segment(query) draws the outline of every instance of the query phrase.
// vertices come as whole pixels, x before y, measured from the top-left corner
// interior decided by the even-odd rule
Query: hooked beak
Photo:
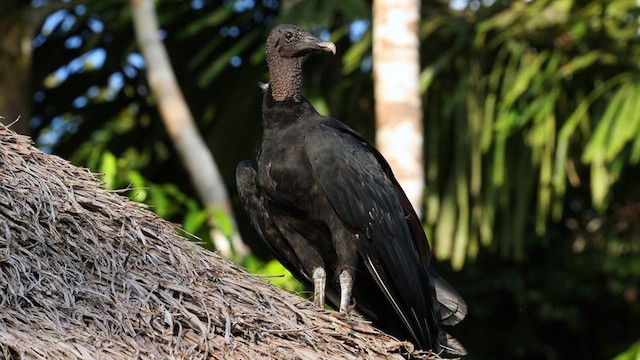
[[[323,41],[309,33],[301,39],[295,44],[290,48],[283,48],[281,51],[281,55],[288,57],[298,57],[306,55],[310,53],[317,53],[330,52],[335,55],[336,51],[336,47],[334,43],[329,41]],[[290,52],[287,55],[286,52]]]
[[[318,43],[317,46],[318,46],[324,51],[331,52],[334,56],[336,53],[336,47],[334,43],[329,41],[325,41],[325,42]]]

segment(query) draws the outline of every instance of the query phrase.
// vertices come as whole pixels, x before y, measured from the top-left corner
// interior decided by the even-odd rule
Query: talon
[[[336,314],[335,312],[335,317],[339,319],[344,320],[349,316],[349,314],[345,312],[337,312]]]
[[[347,307],[346,312],[348,314],[355,310],[356,306],[356,301],[354,297],[352,300],[352,304]]]

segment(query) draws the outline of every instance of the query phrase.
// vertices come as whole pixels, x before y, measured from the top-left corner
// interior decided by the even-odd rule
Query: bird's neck
[[[296,102],[301,101],[302,71],[302,58],[281,58],[276,61],[272,61],[268,62],[269,69],[271,76],[270,83],[271,93],[274,100],[279,101],[292,100]]]
[[[270,83],[269,88],[265,91],[263,96],[262,111],[263,126],[265,131],[270,131],[274,129],[277,131],[296,123],[302,110],[307,103],[301,95],[297,101],[291,97],[287,97],[282,100],[277,100]]]

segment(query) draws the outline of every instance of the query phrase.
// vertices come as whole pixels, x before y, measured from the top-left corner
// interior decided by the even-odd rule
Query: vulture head
[[[273,99],[277,101],[283,101],[291,99],[296,102],[300,101],[301,97],[302,67],[302,61],[304,56],[311,53],[318,53],[329,52],[335,55],[336,51],[336,45],[329,41],[324,41],[318,38],[309,32],[296,26],[286,24],[275,27],[270,34],[267,40],[266,51],[266,58],[268,67],[271,75],[270,86],[272,90]]]
[[[335,44],[329,41],[322,41],[307,31],[296,26],[287,24],[280,25],[273,29],[268,38],[267,43],[267,57],[293,58],[302,57],[307,54],[315,52],[317,53],[326,52],[336,53],[336,49]]]

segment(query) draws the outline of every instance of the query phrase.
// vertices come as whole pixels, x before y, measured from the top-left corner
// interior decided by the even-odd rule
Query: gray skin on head
[[[266,55],[267,64],[271,75],[270,87],[271,87],[274,100],[279,101],[283,101],[290,98],[299,103],[301,97],[302,71],[302,61],[304,56],[310,53],[318,53],[327,52],[336,53],[336,47],[332,42],[324,41],[316,37],[309,32],[294,25],[278,25],[271,33],[267,40]]]

